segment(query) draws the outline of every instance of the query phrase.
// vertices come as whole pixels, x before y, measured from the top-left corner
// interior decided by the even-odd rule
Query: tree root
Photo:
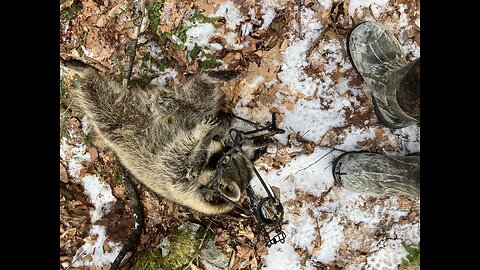
[[[130,236],[128,241],[124,244],[121,250],[112,264],[109,270],[114,270],[119,269],[120,264],[127,253],[136,245],[139,240],[143,230],[144,226],[144,218],[142,208],[139,200],[134,186],[128,173],[121,164],[117,164],[120,171],[118,175],[124,186],[128,197],[131,203],[131,204],[135,219],[135,227],[133,232]]]

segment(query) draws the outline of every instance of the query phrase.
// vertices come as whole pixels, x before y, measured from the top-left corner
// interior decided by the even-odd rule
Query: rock
[[[203,246],[200,252],[200,256],[201,258],[200,262],[205,270],[224,270],[228,269],[229,259],[226,255],[221,252],[214,244],[213,240],[208,240]]]

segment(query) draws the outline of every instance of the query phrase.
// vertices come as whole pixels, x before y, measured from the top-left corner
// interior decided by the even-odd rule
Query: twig
[[[145,0],[139,0],[133,17],[134,19],[134,24],[135,24],[133,37],[131,41],[126,48],[126,60],[124,73],[124,77],[122,83],[123,87],[126,89],[131,76],[132,71],[135,57],[138,40],[138,37],[140,33],[140,28],[145,14]]]
[[[134,186],[132,182],[130,177],[124,167],[118,163],[119,173],[119,177],[123,183],[128,197],[131,203],[135,219],[135,228],[128,241],[124,245],[114,261],[111,266],[109,270],[114,270],[118,269],[124,257],[136,244],[140,238],[144,225],[144,221],[142,209]]]
[[[311,164],[306,167],[299,170],[294,174],[296,174],[301,171],[304,170],[305,170],[317,163],[325,157],[334,151],[336,149],[332,149],[317,160]]]
[[[298,25],[299,33],[300,38],[304,39],[304,35],[302,33],[301,15],[302,7],[302,1],[300,0],[295,0],[295,5],[297,8],[296,16],[296,20]]]

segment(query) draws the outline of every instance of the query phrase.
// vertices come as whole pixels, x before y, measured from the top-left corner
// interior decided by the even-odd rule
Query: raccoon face
[[[216,170],[217,164],[221,163],[225,170],[218,179],[215,188],[221,193],[234,202],[238,202],[243,192],[244,192],[253,176],[253,171],[250,167],[246,158],[240,153],[236,152],[231,155],[224,155],[232,147],[226,147],[223,151],[215,152],[210,158],[206,166],[207,170]]]

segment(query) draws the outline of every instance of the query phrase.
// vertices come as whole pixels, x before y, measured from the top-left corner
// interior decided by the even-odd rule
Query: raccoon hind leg
[[[118,82],[109,81],[94,71],[89,71],[81,78],[79,87],[75,91],[76,100],[81,108],[94,124],[101,134],[108,137],[109,133],[113,138],[118,131],[126,129],[139,130],[148,126],[151,121],[151,117],[139,103],[135,101],[130,90],[124,89]]]

